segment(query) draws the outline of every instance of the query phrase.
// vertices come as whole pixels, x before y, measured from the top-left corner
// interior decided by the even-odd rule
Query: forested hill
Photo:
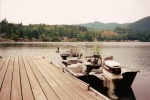
[[[147,17],[146,17],[135,22],[129,25],[128,28],[135,30],[146,31],[150,31],[150,16],[149,16]]]
[[[129,24],[128,23],[126,24],[112,23],[104,23],[96,21],[92,23],[79,24],[79,25],[89,28],[93,28],[102,30],[107,29],[113,30],[114,29],[118,26],[121,27],[125,27]]]
[[[149,31],[150,29],[150,16],[143,18],[133,23],[120,24],[118,23],[102,23],[97,21],[92,23],[79,24],[79,25],[90,28],[101,29],[101,30],[108,29],[113,30],[117,27],[126,28],[135,30],[144,31]]]

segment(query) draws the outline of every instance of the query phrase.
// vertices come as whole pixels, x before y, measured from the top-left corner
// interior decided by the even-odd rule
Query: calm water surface
[[[126,67],[131,70],[140,70],[140,73],[138,73],[136,78],[135,79],[133,85],[132,83],[132,88],[134,92],[134,94],[137,100],[150,100],[150,58],[150,42],[104,42],[98,44],[102,45],[102,51],[106,51],[110,53],[109,54],[114,56],[114,60],[120,62],[121,65]],[[59,46],[66,44],[85,46],[86,46],[86,43],[84,42],[71,42],[67,43],[63,42],[64,43],[60,42],[55,43],[51,42],[46,42],[48,43],[0,43],[0,56],[40,56],[38,55],[44,56],[51,60],[55,56],[54,53],[56,51],[56,47]],[[93,45],[93,43],[87,43],[88,46]]]

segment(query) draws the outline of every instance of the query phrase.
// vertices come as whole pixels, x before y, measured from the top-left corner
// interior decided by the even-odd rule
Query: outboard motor
[[[108,95],[113,99],[118,99],[118,98],[115,94],[115,90],[116,86],[115,82],[122,79],[123,77],[121,73],[121,67],[119,63],[115,61],[111,60],[106,60],[105,59],[104,64],[103,68],[104,66],[103,72],[105,79],[106,86],[108,87]]]

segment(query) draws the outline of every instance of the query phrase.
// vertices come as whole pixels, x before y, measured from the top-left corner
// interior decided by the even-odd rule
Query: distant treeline
[[[84,41],[93,41],[95,37],[96,39],[97,37],[98,41],[124,41],[128,40],[135,41],[133,40],[145,41],[143,42],[149,41],[150,43],[150,32],[146,31],[134,31],[130,29],[126,29],[118,27],[117,26],[114,30],[115,33],[116,31],[117,35],[108,35],[106,36],[101,34],[105,31],[104,30],[100,30],[90,29],[82,26],[76,25],[50,25],[42,24],[26,25],[22,25],[22,23],[18,24],[10,23],[5,19],[0,22],[0,31],[1,29],[0,36],[0,41],[14,41],[16,42],[21,41],[25,42],[32,41],[53,41],[57,42],[62,41]]]
[[[136,40],[144,42],[150,42],[150,30],[136,30],[129,28],[125,28],[117,27],[113,30],[116,32],[120,34],[121,34],[121,40],[133,40],[131,41]]]

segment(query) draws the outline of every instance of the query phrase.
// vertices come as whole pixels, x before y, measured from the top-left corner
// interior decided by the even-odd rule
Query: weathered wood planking
[[[25,66],[25,67],[27,71],[28,76],[31,86],[33,93],[34,96],[36,100],[46,100],[47,99],[41,87],[40,86],[40,85],[37,80],[31,68],[32,67],[29,63],[27,59],[25,57],[23,58]]]
[[[10,95],[11,97],[11,89],[12,79],[13,73],[13,69],[14,65],[13,67],[14,61],[14,57],[11,57],[9,64],[7,69],[6,74],[4,78],[3,83],[1,89],[0,96],[1,100],[10,100],[11,99]],[[6,67],[8,66],[4,66],[2,67]]]
[[[105,100],[101,96],[97,95],[92,91],[88,91],[86,86],[80,83],[79,80],[70,75],[66,73],[64,73],[58,68],[52,64],[51,64],[46,60],[41,57],[4,57],[0,59],[0,100]]]
[[[21,86],[20,81],[20,71],[19,73],[20,68],[18,60],[18,57],[15,57],[14,64],[13,76],[12,80],[13,78],[12,83],[11,96],[11,100],[22,100],[21,92],[21,88],[20,84]]]
[[[30,82],[27,74],[24,62],[22,57],[19,57],[20,73],[21,80],[21,84],[22,94],[22,99],[25,100],[34,100],[33,92],[32,91]]]
[[[47,69],[46,70],[47,66],[42,63],[41,62],[40,60],[38,66],[39,64],[42,70],[42,67],[45,71],[45,73],[47,73],[50,77],[51,75],[52,79],[54,79],[56,83],[54,84],[58,84],[57,89],[58,87],[60,88],[56,90],[60,90],[61,88],[61,91],[65,91],[67,93],[63,94],[61,93],[63,92],[60,92],[62,95],[63,96],[59,95],[59,97],[63,99],[64,98],[65,99],[69,99],[65,97],[71,97],[69,98],[74,99],[83,100],[83,98],[78,94],[70,87],[59,78],[56,74],[55,71],[53,72],[51,70]],[[62,76],[61,73],[58,75]],[[44,65],[43,67],[41,66]],[[54,88],[56,87],[51,87]],[[54,73],[55,73],[54,75],[53,73]],[[59,91],[57,92],[59,93]]]
[[[4,62],[1,62],[1,64],[2,66],[1,65],[0,76],[0,91],[1,91],[3,80],[6,73],[7,68],[9,63],[10,58],[9,56],[6,60],[5,58],[4,64],[2,64]]]
[[[42,75],[40,71],[37,69],[38,65],[36,60],[31,60],[31,58],[27,57],[27,59],[29,63],[32,67],[31,66],[33,73],[34,71],[35,77],[36,75],[37,81],[38,81],[40,85],[43,90],[43,91],[46,96],[48,100],[58,100],[59,99],[52,89],[51,88],[45,79]]]

